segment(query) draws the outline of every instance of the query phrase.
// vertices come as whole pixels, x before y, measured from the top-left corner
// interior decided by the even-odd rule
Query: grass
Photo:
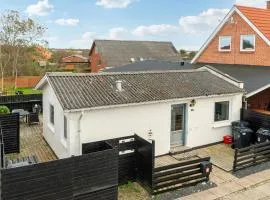
[[[118,192],[119,190],[118,199],[121,200],[149,200],[151,199],[147,191],[142,188],[137,182],[128,182],[128,184],[120,186]]]
[[[22,91],[24,95],[25,93],[25,95],[32,94],[40,94],[43,92],[40,90],[36,90],[32,88],[19,88],[15,89],[13,88],[9,88],[5,90],[8,94],[9,95],[16,95],[14,94],[18,91]]]

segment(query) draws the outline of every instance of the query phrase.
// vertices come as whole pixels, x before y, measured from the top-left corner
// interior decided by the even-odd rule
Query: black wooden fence
[[[201,163],[205,161],[210,161],[210,157],[206,157],[208,158],[203,158],[195,159],[166,166],[160,167],[154,169],[153,178],[153,184],[152,189],[153,189],[152,193],[154,194],[158,194],[178,189],[185,187],[192,186],[202,182],[205,182],[209,180],[209,174],[204,174],[202,170],[201,169]]]
[[[22,167],[6,169],[1,169],[1,196],[3,200],[47,200],[51,199],[58,200],[95,200],[99,199],[103,200],[116,200],[118,195],[118,151],[106,145],[106,148],[80,156],[63,159],[45,163],[41,163]]]
[[[35,104],[37,104],[41,106],[42,108],[42,94],[32,94],[30,95],[20,95],[4,96],[0,96],[0,106],[3,105],[7,106],[10,110],[17,109],[23,109],[28,111],[31,112]]]
[[[235,149],[235,153],[233,167],[233,171],[236,171],[265,162],[270,161],[270,142],[265,142],[267,143],[263,143],[250,146],[245,148],[239,149]]]
[[[4,115],[0,115],[0,125],[3,137],[4,145],[4,150],[6,154],[11,153],[19,153],[20,151],[20,132],[19,115],[17,114],[6,114]]]
[[[270,115],[268,115],[254,111],[245,109],[242,109],[242,117],[241,115],[242,120],[248,121],[250,123],[251,127],[254,131],[256,131],[260,128],[262,127],[266,128],[270,128]]]
[[[118,150],[118,182],[121,186],[121,184],[125,184],[129,181],[133,181],[136,180],[142,183],[147,189],[151,188],[152,182],[152,171],[154,167],[155,150],[154,152],[155,146],[154,141],[149,142],[138,136],[134,135],[135,136],[122,137],[104,141],[100,141],[112,146]],[[87,153],[87,149],[98,149],[103,148],[103,145],[99,145],[100,142],[95,143],[83,144],[83,153]]]

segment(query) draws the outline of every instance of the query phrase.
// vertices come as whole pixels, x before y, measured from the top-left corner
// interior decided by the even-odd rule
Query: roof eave
[[[232,93],[225,93],[221,94],[200,96],[190,97],[181,98],[173,99],[159,100],[155,101],[151,101],[136,103],[131,103],[123,104],[111,105],[92,107],[87,108],[71,109],[64,109],[64,112],[67,113],[81,112],[95,110],[106,109],[111,108],[124,107],[141,105],[145,105],[157,103],[168,103],[177,101],[190,100],[196,99],[209,98],[227,96],[231,96],[239,94],[243,94],[245,93],[244,89],[241,93],[241,91]]]
[[[246,93],[246,98],[249,98],[269,88],[270,88],[270,84],[268,84],[254,91],[247,94]]]
[[[41,80],[37,83],[34,89],[38,90],[42,90],[44,86],[48,83],[48,77],[46,73]]]

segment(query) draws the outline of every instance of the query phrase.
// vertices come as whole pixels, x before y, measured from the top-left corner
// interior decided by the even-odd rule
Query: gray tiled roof
[[[249,93],[257,90],[269,84],[270,84],[270,66],[260,66],[240,65],[236,65],[216,64],[208,64],[211,66],[219,70],[224,73],[237,79],[244,82],[244,89]],[[200,64],[197,64],[196,67],[207,65],[203,63]]]
[[[197,69],[207,65],[218,70],[219,71],[229,76],[233,79],[236,79],[240,81],[244,82],[244,89],[249,93],[259,89],[269,84],[270,84],[270,66],[261,66],[239,65],[218,64],[204,63],[190,64],[189,62],[185,62],[184,66],[181,66],[179,62],[157,61],[153,60],[149,61],[138,62],[119,67],[112,68],[108,68],[103,70],[105,72],[126,72],[131,71],[129,72],[144,71],[153,71],[160,70],[158,71],[177,70],[184,70]]]
[[[205,70],[191,70],[187,71],[148,72],[126,73],[74,74],[72,73],[47,73],[48,80],[52,86],[60,102],[65,110],[69,110],[104,106],[124,104],[147,102],[165,100],[202,96],[226,94],[243,92],[243,90],[221,79]],[[120,92],[116,90],[116,86],[115,82],[118,80],[122,80],[123,91]]]
[[[177,61],[181,60],[181,57],[172,43],[172,42],[145,41],[132,41],[110,40],[95,40],[94,43],[97,48],[99,53],[101,53],[103,59],[107,62],[107,66],[119,66],[126,65],[131,63],[131,58],[134,58],[137,62],[141,57],[145,60],[160,60]]]

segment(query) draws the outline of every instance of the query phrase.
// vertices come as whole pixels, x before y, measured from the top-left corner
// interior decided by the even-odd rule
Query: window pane
[[[64,138],[67,139],[67,119],[64,115]]]
[[[50,105],[50,121],[53,125],[54,123],[54,106],[52,105]]]
[[[231,37],[223,36],[225,37],[220,37],[220,43],[219,46],[220,44],[219,49],[222,50],[231,50]]]
[[[219,102],[215,103],[215,121],[221,121],[228,120],[229,118],[229,102],[227,101],[225,102]]]
[[[183,130],[184,116],[184,107],[182,105],[178,105],[176,106],[172,106],[171,117],[171,131],[176,131]]]
[[[242,36],[242,50],[254,50],[255,48],[255,42],[254,37],[256,36],[252,35],[245,35],[247,36]]]

